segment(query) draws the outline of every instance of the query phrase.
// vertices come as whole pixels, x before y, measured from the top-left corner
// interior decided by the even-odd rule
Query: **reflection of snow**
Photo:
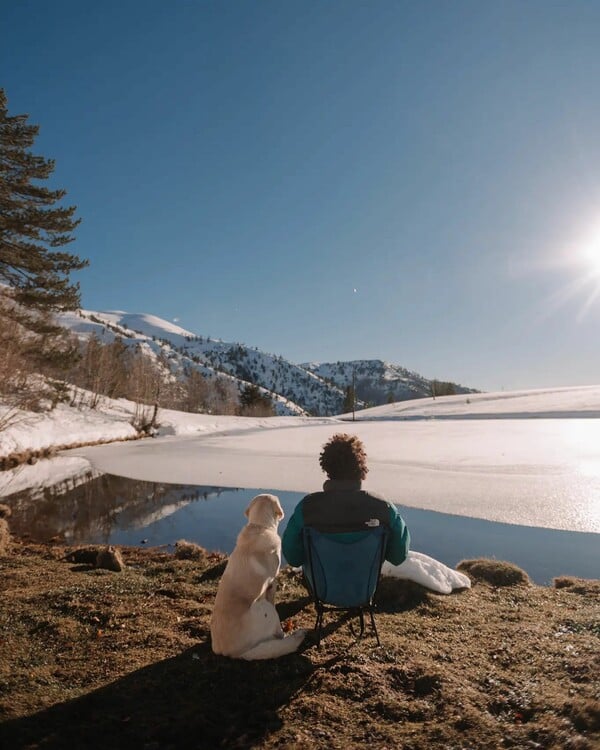
[[[144,528],[168,517],[190,504],[201,499],[206,500],[210,498],[217,497],[221,494],[221,488],[193,487],[182,487],[163,485],[156,485],[161,491],[154,491],[145,497],[145,503],[141,506],[136,502],[123,505],[119,510],[114,512],[115,524],[122,528]],[[149,504],[153,508],[147,510]]]
[[[70,542],[107,542],[116,529],[133,529],[142,528],[171,515],[193,502],[219,496],[222,488],[209,486],[188,486],[140,481],[88,471],[84,474],[69,478],[54,485],[40,486],[33,489],[14,493],[6,497],[5,502],[12,508],[11,527],[16,536],[28,536],[39,541],[44,541],[56,536],[61,537]],[[57,471],[67,468],[58,459]],[[55,462],[47,461],[50,466]]]
[[[128,525],[132,528],[143,528],[151,524],[166,518],[173,514],[193,501],[193,499],[191,498],[187,500],[182,500],[176,503],[165,505],[153,512],[137,517],[134,522],[133,522]]]
[[[31,497],[40,497],[45,488],[52,487],[54,494],[61,494],[100,475],[100,472],[93,470],[88,461],[83,458],[62,456],[51,459],[43,459],[32,465],[25,464],[8,471],[0,472],[0,497],[7,497],[27,489],[31,491]]]

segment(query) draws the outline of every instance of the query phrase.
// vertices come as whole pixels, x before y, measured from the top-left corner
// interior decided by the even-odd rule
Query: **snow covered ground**
[[[581,386],[504,392],[465,394],[407,401],[376,407],[356,413],[356,418],[372,420],[442,418],[480,419],[491,418],[513,419],[534,418],[600,418],[600,386]]]
[[[308,491],[318,488],[323,480],[317,460],[321,445],[336,431],[357,433],[365,442],[370,468],[366,486],[403,505],[502,522],[569,530],[600,532],[600,386],[506,393],[465,395],[392,404],[356,413],[356,423],[337,418],[283,417],[264,419],[196,415],[160,411],[161,436],[154,439],[75,449],[67,454],[89,460],[97,470],[138,479],[189,484]],[[121,402],[104,405],[104,414],[86,414],[87,427],[83,431],[81,416],[71,418],[63,411],[56,416],[71,440],[59,439],[58,443],[86,441],[84,434],[102,433],[101,417],[126,432],[128,405]],[[28,485],[27,475],[41,471],[38,465],[0,473],[0,495],[9,494]],[[0,456],[5,454],[6,445],[25,443],[36,427],[30,422],[25,432],[10,428],[0,434]],[[47,439],[56,439],[59,428],[42,421],[34,441],[37,446]],[[30,487],[40,480],[31,478]]]

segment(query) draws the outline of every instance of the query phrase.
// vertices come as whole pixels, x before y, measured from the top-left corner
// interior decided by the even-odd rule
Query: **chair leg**
[[[360,628],[359,638],[362,638],[364,634],[365,623],[364,622],[364,612],[362,608],[361,608],[359,612]]]
[[[317,639],[317,648],[320,648],[322,638],[322,634],[324,615],[324,608],[315,605],[317,613],[314,629]],[[364,610],[361,608],[356,611],[359,621],[360,628],[358,634],[356,633],[351,620],[348,623],[351,634],[358,640],[364,636],[365,628]],[[375,620],[373,608],[369,606],[369,612],[370,620],[374,635],[378,646],[382,646],[380,640]]]
[[[369,610],[370,618],[373,630],[376,638],[377,644],[378,646],[382,646],[381,645],[376,625],[375,621],[374,614],[372,607],[370,607]]]
[[[356,634],[351,618],[348,625],[351,633],[357,640],[363,637],[364,633],[364,617],[363,608],[358,608],[360,609],[351,611],[351,617],[355,614],[359,618],[360,629],[357,635],[357,632]]]
[[[324,613],[323,609],[317,606],[317,616],[314,628],[316,632],[317,640],[317,649],[318,647],[320,650],[322,631],[323,621],[323,617]]]

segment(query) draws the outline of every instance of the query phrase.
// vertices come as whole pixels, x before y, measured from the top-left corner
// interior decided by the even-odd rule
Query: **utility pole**
[[[355,366],[353,366],[352,371],[352,421],[355,422],[355,411],[356,400],[355,377]]]

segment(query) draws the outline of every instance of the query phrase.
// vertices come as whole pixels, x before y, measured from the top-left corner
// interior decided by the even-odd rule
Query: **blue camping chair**
[[[378,646],[381,646],[374,618],[374,599],[384,558],[388,534],[388,530],[382,525],[363,532],[357,540],[348,542],[346,535],[322,533],[311,527],[305,527],[303,533],[305,556],[304,574],[310,591],[313,597],[317,613],[315,628],[317,635],[317,645],[320,646],[325,609],[346,610],[358,615],[360,623],[359,639],[364,633],[364,613],[367,609]],[[356,635],[351,624],[351,632]]]

